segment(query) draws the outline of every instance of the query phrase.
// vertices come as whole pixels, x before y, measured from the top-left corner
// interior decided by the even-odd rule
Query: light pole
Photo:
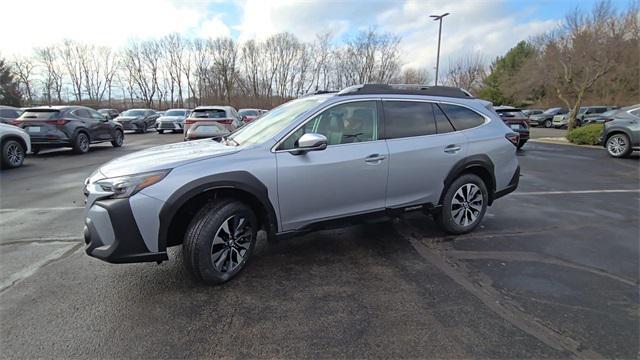
[[[442,19],[446,16],[450,14],[451,13],[445,13],[441,15],[430,15],[430,17],[432,17],[434,21],[439,21],[439,32],[438,39],[437,60],[436,69],[435,82],[435,86],[439,85],[438,84],[439,64],[440,49],[441,37],[442,23]]]

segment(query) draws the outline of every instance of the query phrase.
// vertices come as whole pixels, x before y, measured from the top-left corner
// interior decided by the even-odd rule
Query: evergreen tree
[[[17,107],[21,105],[22,96],[19,90],[18,82],[14,79],[9,67],[6,63],[4,59],[0,59],[0,104],[3,105],[15,106]]]

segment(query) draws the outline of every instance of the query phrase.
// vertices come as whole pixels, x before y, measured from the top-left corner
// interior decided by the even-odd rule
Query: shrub
[[[599,145],[601,136],[603,131],[603,124],[590,124],[578,128],[574,128],[572,131],[567,134],[567,139],[572,143],[580,145]]]

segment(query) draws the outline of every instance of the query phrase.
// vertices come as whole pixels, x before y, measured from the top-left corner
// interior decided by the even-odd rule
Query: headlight
[[[96,184],[101,187],[103,191],[109,192],[113,192],[112,198],[127,198],[147,187],[157,183],[163,179],[171,170],[163,170],[158,171],[104,179],[97,181]]]

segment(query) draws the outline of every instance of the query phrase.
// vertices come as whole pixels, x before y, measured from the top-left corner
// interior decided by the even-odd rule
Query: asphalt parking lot
[[[170,252],[171,261],[157,264],[110,265],[88,257],[83,252],[82,180],[101,164],[117,156],[158,144],[181,141],[181,134],[127,134],[123,148],[99,145],[83,156],[73,155],[70,150],[49,151],[27,158],[24,167],[0,174],[0,355],[4,358],[451,358],[635,358],[639,355],[640,322],[639,277],[640,158],[612,159],[601,149],[529,142],[519,154],[522,171],[519,190],[490,206],[479,230],[459,237],[444,236],[427,216],[414,213],[389,221],[319,232],[260,246],[260,251],[240,276],[223,286],[207,287],[192,282],[181,269],[179,247]]]

